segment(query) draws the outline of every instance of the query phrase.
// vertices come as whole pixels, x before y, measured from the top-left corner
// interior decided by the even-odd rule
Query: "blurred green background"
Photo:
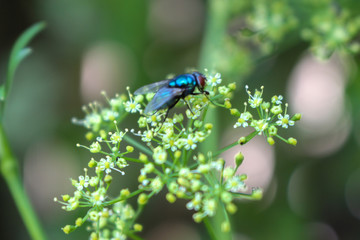
[[[104,89],[110,96],[125,92],[125,87],[130,86],[132,90],[145,84],[161,80],[169,73],[181,74],[186,68],[199,66],[199,58],[212,54],[202,52],[204,38],[207,24],[216,22],[208,10],[208,2],[200,0],[162,0],[142,1],[138,0],[78,1],[63,0],[29,1],[0,1],[0,78],[4,78],[9,52],[16,38],[28,27],[38,21],[46,21],[48,28],[32,41],[33,54],[22,63],[17,73],[5,114],[5,128],[20,164],[25,186],[49,239],[85,239],[89,236],[84,227],[66,236],[61,230],[64,225],[73,223],[80,212],[64,212],[60,205],[53,202],[53,197],[73,192],[69,179],[81,174],[89,159],[87,151],[75,147],[76,143],[85,143],[85,129],[71,124],[72,117],[82,118],[81,106],[93,100],[104,101],[100,93]],[[232,219],[235,239],[360,239],[360,233],[360,158],[359,103],[360,88],[358,66],[358,56],[336,50],[328,60],[320,60],[308,50],[314,45],[299,36],[299,31],[310,22],[309,16],[318,15],[330,1],[322,0],[315,8],[309,8],[309,1],[288,1],[287,10],[276,7],[270,11],[280,11],[283,25],[292,30],[272,28],[265,37],[271,40],[258,44],[239,34],[239,30],[249,24],[248,15],[255,16],[265,10],[255,4],[236,1],[230,7],[225,32],[228,37],[214,51],[217,55],[207,68],[221,71],[224,83],[237,82],[238,89],[233,104],[239,108],[247,98],[244,87],[247,83],[252,90],[264,84],[266,97],[281,93],[289,104],[289,113],[301,112],[304,118],[290,131],[284,132],[285,137],[298,138],[298,147],[293,147],[278,141],[274,147],[269,147],[261,136],[246,146],[240,147],[223,156],[230,161],[237,150],[244,151],[245,161],[240,171],[249,174],[248,187],[261,186],[264,190],[264,199],[258,202],[239,202],[239,209]],[[207,239],[203,226],[192,222],[192,213],[185,208],[185,202],[168,203],[160,193],[138,221],[144,225],[142,236],[146,239]],[[30,239],[28,235],[3,179],[0,178],[1,192],[1,239]],[[220,145],[224,145],[246,134],[242,129],[233,129],[236,118],[220,118],[222,122]],[[357,16],[360,10],[358,1],[331,1],[337,11],[348,10],[350,16]],[[120,186],[136,187],[137,168],[129,168],[126,176],[117,178]],[[292,14],[298,19],[295,28],[291,19]],[[124,126],[135,127],[133,123],[125,121]],[[271,35],[271,31],[280,32],[280,36]],[[330,29],[336,27],[329,21]],[[360,36],[355,34],[354,41]]]

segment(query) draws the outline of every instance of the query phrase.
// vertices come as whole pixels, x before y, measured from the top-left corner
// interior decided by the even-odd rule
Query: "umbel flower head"
[[[253,95],[246,84],[245,88],[247,93],[249,97],[247,102],[244,102],[244,110],[240,113],[240,111],[236,109],[231,109],[232,113],[241,114],[238,118],[236,123],[234,124],[234,128],[251,126],[255,131],[245,138],[239,140],[242,145],[256,135],[264,135],[267,139],[269,144],[272,145],[275,143],[273,137],[276,137],[282,140],[291,145],[296,145],[296,141],[290,141],[290,138],[287,140],[282,137],[278,134],[278,128],[282,128],[286,129],[291,126],[294,126],[296,121],[300,120],[302,114],[296,114],[291,118],[287,112],[288,105],[286,102],[283,113],[283,96],[279,95],[275,95],[271,98],[271,102],[265,102],[262,96],[264,87],[261,87],[261,91],[257,90],[256,89]],[[250,108],[256,110],[252,115],[247,109],[248,104]]]
[[[262,195],[261,189],[255,188],[249,189],[246,184],[246,174],[240,174],[236,171],[244,160],[244,156],[240,152],[234,156],[234,167],[225,166],[225,159],[217,158],[219,154],[238,144],[244,144],[257,135],[264,135],[270,144],[275,143],[274,136],[296,146],[296,139],[292,138],[286,140],[278,135],[278,130],[290,128],[301,117],[300,113],[290,117],[287,112],[287,104],[283,107],[283,97],[277,94],[267,103],[263,98],[263,87],[252,94],[246,86],[248,97],[243,110],[232,108],[233,93],[236,89],[235,83],[223,84],[221,73],[206,71],[207,84],[204,92],[188,96],[184,99],[179,99],[187,109],[184,113],[167,114],[167,109],[159,110],[151,115],[145,114],[143,110],[155,94],[133,95],[128,87],[126,95],[118,95],[110,99],[103,93],[107,101],[107,108],[95,102],[84,108],[85,118],[81,120],[73,119],[74,122],[88,129],[85,138],[90,141],[88,145],[76,145],[88,150],[92,155],[87,165],[92,173],[86,168],[83,175],[71,180],[74,190],[73,194],[66,194],[56,201],[62,203],[65,211],[73,211],[79,208],[87,208],[86,214],[78,218],[73,225],[67,225],[62,229],[66,234],[89,222],[90,239],[115,239],[138,238],[137,234],[142,231],[142,226],[136,222],[140,214],[151,198],[162,191],[166,191],[166,200],[173,204],[177,199],[185,199],[187,209],[193,212],[193,220],[198,223],[209,217],[213,217],[217,212],[225,210],[225,215],[237,212],[236,199],[260,199]],[[222,149],[215,149],[205,154],[198,150],[210,135],[215,126],[206,121],[205,115],[210,106],[230,109],[230,114],[237,117],[233,128],[250,127],[254,129],[253,133]],[[124,188],[117,191],[119,195],[108,193],[115,174],[125,175],[128,165],[138,168],[138,187],[133,189]],[[125,118],[135,119],[132,129],[123,128]],[[224,231],[229,231],[230,223],[226,220],[220,228]],[[137,198],[137,209],[128,203],[130,198]]]

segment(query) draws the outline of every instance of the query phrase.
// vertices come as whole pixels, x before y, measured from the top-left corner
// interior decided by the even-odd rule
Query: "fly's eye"
[[[200,73],[196,72],[194,74],[195,76],[199,87],[203,88],[204,87],[206,83],[206,79],[204,75]]]

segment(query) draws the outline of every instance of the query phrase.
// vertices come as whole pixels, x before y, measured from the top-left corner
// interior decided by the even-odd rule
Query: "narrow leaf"
[[[3,85],[0,86],[0,122],[3,117],[4,108],[6,100],[13,82],[13,80],[16,70],[23,59],[31,53],[31,48],[26,47],[31,40],[42,30],[45,28],[46,24],[44,22],[40,22],[35,24],[26,30],[17,40],[14,45],[10,54],[9,63],[7,71],[6,78]]]

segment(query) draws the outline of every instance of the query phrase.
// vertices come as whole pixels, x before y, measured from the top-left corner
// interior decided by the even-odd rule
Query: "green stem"
[[[207,23],[200,57],[199,66],[200,69],[207,68],[214,69],[220,65],[219,63],[223,58],[223,52],[224,40],[226,36],[227,24],[230,17],[230,5],[231,1],[221,0],[208,0]],[[209,108],[204,121],[212,123],[214,127],[210,136],[206,141],[206,144],[201,145],[200,151],[206,154],[207,152],[217,148],[220,137],[219,128],[216,126],[219,126],[218,112],[216,108]],[[205,218],[205,225],[212,239],[217,239],[216,236],[220,239],[231,239],[231,233],[227,234],[222,233],[219,228],[214,228],[214,226],[220,226],[224,220],[224,216],[221,214],[216,214],[212,224],[210,224],[209,220]],[[216,230],[216,233],[213,231]]]
[[[210,239],[215,240],[217,240],[216,236],[213,230],[213,228],[207,216],[203,221],[206,228],[210,237]]]
[[[219,150],[213,154],[213,157],[215,157],[226,151],[231,148],[239,144],[238,141],[234,141],[236,142],[232,143],[225,147]]]
[[[17,161],[10,148],[10,146],[3,127],[2,123],[0,123],[0,158],[1,173],[3,176],[14,199],[16,205],[18,209],[26,227],[32,239],[41,240],[46,239],[45,235],[37,217],[30,203],[30,201],[24,190],[24,188],[21,180],[19,174]]]

